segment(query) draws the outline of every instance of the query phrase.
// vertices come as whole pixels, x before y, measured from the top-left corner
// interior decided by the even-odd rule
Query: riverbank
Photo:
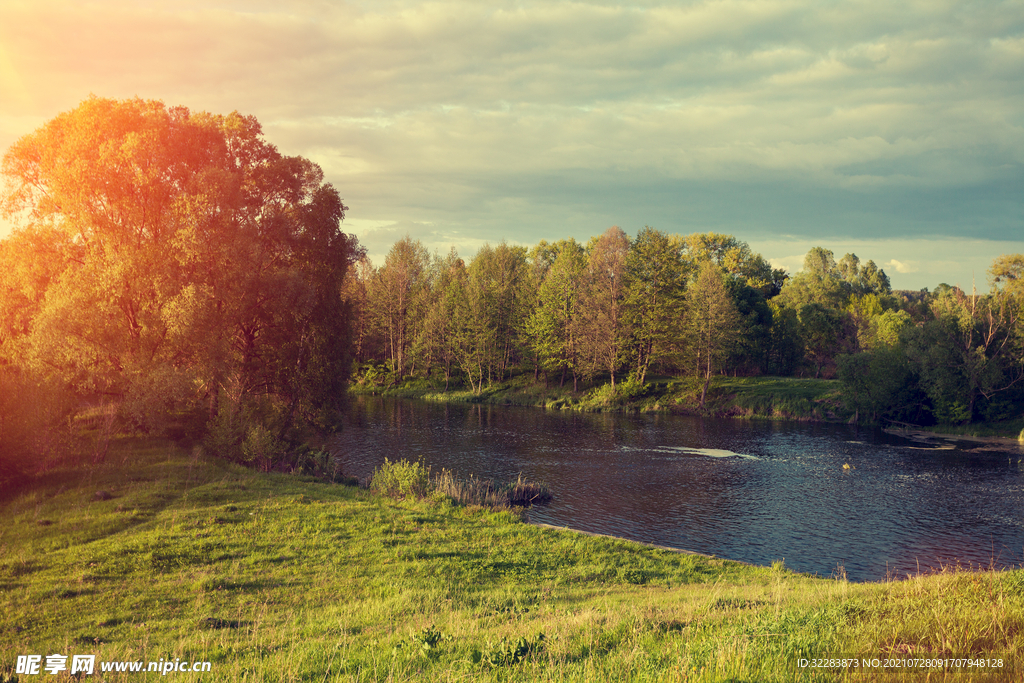
[[[1018,452],[1024,451],[1024,430],[1019,437],[997,435],[1001,434],[1012,434],[1017,421],[1005,423],[1005,428],[999,428],[1003,425],[978,425],[978,430],[973,430],[969,427],[935,427],[927,429],[921,429],[911,426],[883,428],[883,432],[926,443],[933,444],[938,441],[979,444],[974,448],[964,450],[973,451],[995,451]]]
[[[796,666],[797,660],[839,655],[917,657],[995,655],[1024,664],[1024,572],[950,571],[898,581],[860,584],[796,574],[783,566],[759,567],[524,524],[516,514],[454,505],[444,499],[395,501],[354,487],[325,484],[306,477],[258,473],[153,440],[120,439],[100,466],[54,468],[3,494],[0,537],[0,680],[12,680],[18,655],[95,654],[98,661],[209,661],[210,675],[174,672],[174,680],[353,681],[388,680],[843,681],[843,676]],[[850,673],[848,680],[918,680],[904,671],[886,678]],[[159,675],[107,674],[103,680],[156,680]],[[1007,680],[1006,667],[1000,673],[969,680]]]
[[[484,387],[479,394],[460,388],[447,390],[421,379],[408,381],[397,387],[353,385],[351,393],[456,403],[474,403],[539,407],[555,410],[574,410],[586,412],[666,412],[679,414],[805,421],[847,421],[853,414],[841,404],[839,383],[833,380],[773,377],[713,377],[703,410],[700,405],[701,382],[692,378],[652,377],[641,387],[619,383],[613,393],[610,384],[601,384],[574,393],[570,383],[565,386],[548,386],[524,375]]]
[[[699,403],[701,383],[691,378],[653,377],[641,388],[620,384],[614,393],[608,383],[574,392],[570,386],[548,386],[524,375],[484,387],[479,394],[460,388],[445,389],[424,379],[410,380],[397,387],[385,387],[354,384],[350,391],[355,395],[373,395],[451,403],[472,403],[545,408],[551,410],[574,410],[584,412],[662,412],[685,415],[810,422],[855,423],[859,416],[844,405],[839,380],[764,376],[758,377],[713,376],[703,410]],[[890,433],[919,435],[923,438],[952,438],[1004,446],[1024,443],[1024,417],[997,423],[975,423],[967,425],[937,425],[924,428],[911,425],[887,428]]]

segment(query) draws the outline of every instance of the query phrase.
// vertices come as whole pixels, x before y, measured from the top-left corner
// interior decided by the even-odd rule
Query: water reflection
[[[473,475],[503,479],[519,475],[549,484],[555,497],[550,505],[531,510],[530,520],[688,549],[762,565],[783,557],[789,567],[828,576],[841,564],[852,579],[869,580],[952,564],[1009,566],[1024,563],[1024,475],[1015,454],[937,449],[879,432],[844,425],[808,424],[630,415],[567,413],[495,406],[435,404],[362,397],[353,399],[345,426],[334,445],[349,473],[366,479],[385,457],[419,459],[435,468],[445,467],[462,476]]]

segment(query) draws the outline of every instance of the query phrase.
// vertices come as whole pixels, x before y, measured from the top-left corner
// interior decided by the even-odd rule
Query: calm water
[[[498,479],[523,477],[548,484],[555,498],[549,505],[532,508],[529,520],[624,537],[764,565],[783,557],[788,568],[829,576],[842,564],[851,580],[870,580],[940,567],[946,564],[1016,566],[1024,562],[1024,454],[978,450],[978,443],[936,448],[876,431],[847,426],[709,419],[661,415],[649,416],[550,412],[539,409],[438,404],[360,397],[354,398],[346,424],[335,445],[348,474],[367,478],[384,459],[418,459],[434,468]]]

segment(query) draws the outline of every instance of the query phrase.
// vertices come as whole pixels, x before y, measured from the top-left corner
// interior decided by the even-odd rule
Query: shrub
[[[262,424],[257,423],[249,428],[241,445],[241,449],[243,460],[246,464],[256,467],[262,471],[269,471],[272,467],[286,452],[285,446]]]
[[[418,462],[410,462],[404,459],[396,462],[390,462],[386,457],[384,462],[373,474],[370,485],[372,491],[395,498],[413,497],[418,498],[425,497],[431,490],[429,468]]]
[[[296,458],[296,471],[302,474],[313,476],[319,479],[334,483],[339,483],[347,485],[358,485],[358,479],[345,475],[340,461],[335,455],[324,449],[311,450],[307,447],[302,447]]]
[[[71,424],[79,400],[57,381],[28,372],[5,366],[0,363],[0,479],[20,480],[25,473],[38,470],[65,460],[74,452]]]

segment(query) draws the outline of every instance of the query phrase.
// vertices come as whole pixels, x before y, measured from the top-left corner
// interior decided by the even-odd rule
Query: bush
[[[76,397],[59,383],[28,372],[0,365],[0,479],[18,480],[27,472],[41,469],[67,459],[74,452],[71,425],[78,401]]]
[[[427,496],[431,489],[429,468],[418,462],[410,462],[405,459],[392,463],[386,457],[384,463],[376,469],[371,479],[370,488],[374,492],[396,498],[403,498],[410,497],[421,498]]]
[[[301,447],[296,459],[296,470],[301,474],[309,475],[329,482],[350,485],[358,485],[358,479],[344,475],[341,463],[337,457],[328,451],[323,449],[312,450],[307,447]]]
[[[271,433],[272,432],[261,424],[257,423],[249,428],[241,445],[241,450],[244,462],[263,471],[269,471],[286,453],[286,446]]]
[[[230,401],[222,398],[218,402],[218,410],[214,417],[207,424],[207,430],[203,440],[203,447],[207,452],[215,457],[238,461],[242,460],[241,443],[246,435],[245,428],[246,421],[243,416],[237,413]]]

